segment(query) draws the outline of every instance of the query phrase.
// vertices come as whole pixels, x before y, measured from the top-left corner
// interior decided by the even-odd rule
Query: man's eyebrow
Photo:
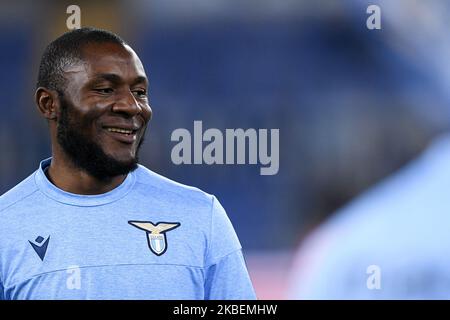
[[[110,82],[116,84],[120,83],[124,81],[123,78],[116,74],[108,73],[101,73],[101,74],[94,75],[96,76],[92,79],[92,82],[95,82],[105,80]],[[133,84],[143,83],[147,85],[148,81],[146,77],[144,76],[138,76],[134,79]]]
[[[144,76],[137,76],[133,82],[134,86],[136,84],[144,83],[142,84],[148,85],[148,81],[146,77]]]
[[[116,74],[106,73],[101,73],[103,74],[98,74],[91,80],[94,82],[104,80],[114,83],[119,83],[123,81],[121,77]]]

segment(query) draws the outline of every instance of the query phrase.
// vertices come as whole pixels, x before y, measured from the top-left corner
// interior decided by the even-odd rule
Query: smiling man
[[[152,113],[148,99],[148,81],[143,65],[134,51],[118,36],[107,31],[88,28],[84,28],[63,34],[46,48],[41,61],[35,98],[39,111],[48,122],[52,146],[52,157],[42,161],[37,171],[0,198],[0,299],[254,299],[255,295],[246,267],[239,241],[224,210],[216,198],[197,189],[179,184],[161,176],[138,164],[138,154]]]

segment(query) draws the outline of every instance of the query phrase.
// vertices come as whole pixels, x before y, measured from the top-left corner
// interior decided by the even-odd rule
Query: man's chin
[[[132,171],[136,169],[137,168],[138,160],[136,157],[120,157],[112,155],[105,153],[105,158],[104,160],[112,167],[123,168],[124,171]]]
[[[132,161],[124,162],[120,162],[118,163],[118,167],[122,169],[123,174],[127,174],[131,172],[132,172],[138,168],[138,163],[134,158]]]
[[[105,152],[105,156],[103,160],[106,167],[111,168],[115,168],[120,171],[124,173],[121,174],[126,174],[126,173],[134,171],[138,166],[138,158],[136,157],[119,157],[110,155],[106,153]]]
[[[136,156],[132,156],[128,154],[123,155],[123,154],[112,153],[106,152],[104,150],[104,154],[105,158],[109,159],[109,161],[114,162],[121,165],[126,166],[134,164],[132,163],[137,163],[137,161]]]
[[[111,160],[107,162],[104,162],[102,166],[90,166],[84,168],[86,172],[100,180],[106,181],[118,176],[122,175],[126,175],[132,172],[138,168],[138,165],[136,161],[128,162],[119,162]]]
[[[93,157],[89,158],[93,161],[87,161],[86,157],[82,157],[78,159],[78,166],[92,176],[97,178],[98,180],[107,181],[121,175],[126,175],[131,172],[132,172],[138,168],[138,157],[133,157],[129,156],[121,157],[117,155],[113,155],[103,151],[101,147],[95,147],[95,145],[91,145],[91,153]]]

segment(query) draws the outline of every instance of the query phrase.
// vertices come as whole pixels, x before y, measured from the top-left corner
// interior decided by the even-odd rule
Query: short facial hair
[[[119,161],[104,152],[101,146],[94,140],[82,134],[82,130],[75,125],[73,120],[70,116],[69,111],[74,107],[66,100],[64,96],[60,96],[61,106],[60,118],[57,124],[57,140],[59,144],[75,166],[85,171],[99,180],[106,181],[114,177],[127,174],[137,169],[139,160],[138,153],[144,141],[145,130],[137,148],[135,157],[129,161]]]

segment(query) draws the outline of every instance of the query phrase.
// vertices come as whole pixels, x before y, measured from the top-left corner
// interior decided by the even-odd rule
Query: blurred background
[[[150,102],[154,113],[141,154],[141,163],[153,170],[174,180],[198,187],[217,196],[227,211],[240,238],[258,297],[262,299],[285,299],[290,272],[296,251],[310,232],[354,198],[419,155],[434,138],[450,129],[449,64],[450,42],[448,36],[450,2],[443,0],[416,1],[410,0],[369,1],[343,0],[209,0],[8,1],[0,2],[0,195],[37,169],[39,162],[51,154],[46,122],[39,117],[33,98],[39,60],[43,50],[50,41],[66,31],[67,5],[76,4],[81,8],[81,24],[110,30],[119,34],[134,48],[143,62],[150,80]],[[178,128],[193,130],[193,120],[203,120],[203,128],[280,129],[280,169],[276,176],[260,176],[259,165],[173,165],[170,156],[174,142],[169,141],[172,131]],[[381,7],[381,30],[368,30],[366,9],[372,3]]]

